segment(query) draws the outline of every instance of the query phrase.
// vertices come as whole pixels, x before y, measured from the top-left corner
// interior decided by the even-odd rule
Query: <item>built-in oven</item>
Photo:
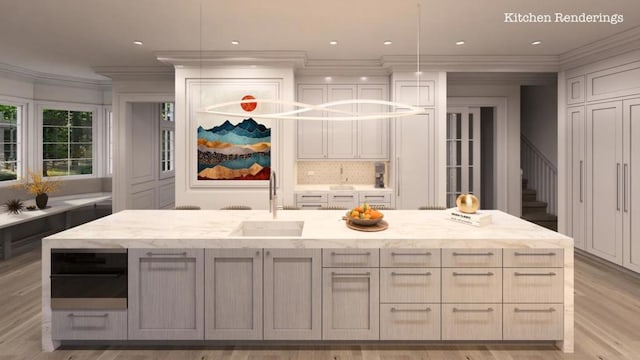
[[[127,309],[127,249],[51,249],[51,308],[55,310],[68,309]]]

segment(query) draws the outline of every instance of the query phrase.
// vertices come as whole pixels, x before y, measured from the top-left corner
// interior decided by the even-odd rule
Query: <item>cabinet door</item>
[[[379,268],[325,268],[323,272],[323,340],[379,340]]]
[[[128,339],[133,340],[179,340],[202,339],[204,335],[203,288],[203,249],[129,249],[128,257],[129,261],[128,268],[129,273],[128,296]]]
[[[389,119],[379,119],[377,120],[367,120],[357,121],[358,146],[357,153],[357,158],[370,159],[388,160],[389,154]],[[388,100],[388,89],[387,85],[357,85],[358,95],[358,99]],[[376,114],[390,111],[387,106],[375,104],[360,104],[358,111],[361,114]]]
[[[588,202],[587,209],[587,240],[586,249],[592,253],[616,264],[622,264],[622,179],[623,175],[622,152],[622,102],[612,102],[587,106],[587,160],[588,164],[587,175]]]
[[[624,192],[623,207],[624,221],[624,266],[639,273],[640,271],[640,210],[637,206],[640,202],[640,188],[636,185],[640,183],[640,99],[635,99],[624,102],[624,132],[625,140],[623,174],[624,178],[623,187]]]
[[[572,145],[571,152],[572,214],[572,235],[574,239],[575,247],[585,249],[586,207],[585,176],[586,132],[586,128],[584,112],[584,106],[568,108],[568,118],[571,129]]]
[[[321,249],[266,249],[264,257],[264,340],[321,340]]]
[[[297,122],[298,141],[297,142],[297,154],[299,159],[325,159],[327,156],[327,122],[324,120],[304,120]],[[327,89],[325,85],[298,85],[298,101],[303,103],[317,105],[327,102]],[[323,116],[322,111],[310,111],[304,114],[310,116]]]
[[[215,339],[251,340],[262,339],[262,249],[205,249],[205,339]]]
[[[416,81],[408,80],[397,80],[395,83],[395,101],[399,103],[416,106],[435,106],[435,81],[425,80],[419,82],[419,93],[418,90],[418,85]]]
[[[346,116],[341,114],[328,113],[327,127],[328,145],[328,158],[337,159],[353,159],[356,155],[356,121],[333,121],[329,118],[337,116]],[[352,100],[357,98],[356,85],[328,85],[328,96],[329,102],[345,100]],[[355,113],[357,110],[356,104],[346,104],[330,107],[333,109]]]
[[[432,137],[434,129],[434,110],[429,109],[422,115],[410,116],[396,122],[396,161],[395,165],[396,173],[396,207],[403,209],[417,209],[422,206],[431,204],[435,201],[434,190],[435,183],[433,171],[429,171],[435,162],[435,156],[429,141]]]

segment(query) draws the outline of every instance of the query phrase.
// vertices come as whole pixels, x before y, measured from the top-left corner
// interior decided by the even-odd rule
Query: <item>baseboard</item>
[[[628,276],[640,281],[640,273],[634,271],[609,261],[587,252],[587,251],[582,249],[574,248],[574,254],[579,257],[584,261],[596,265],[604,266],[612,270],[617,271]]]

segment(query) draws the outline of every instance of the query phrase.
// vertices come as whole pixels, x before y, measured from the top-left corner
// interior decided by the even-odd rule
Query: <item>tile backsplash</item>
[[[322,184],[374,184],[375,180],[374,171],[375,161],[297,161],[297,184],[301,185]],[[387,175],[385,172],[385,184],[387,184]],[[385,163],[388,170],[388,162]],[[342,167],[342,176],[340,171]]]

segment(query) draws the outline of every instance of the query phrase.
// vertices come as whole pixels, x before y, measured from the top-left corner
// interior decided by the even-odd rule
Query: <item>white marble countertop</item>
[[[499,211],[484,211],[492,214],[492,223],[481,228],[449,220],[446,211],[390,210],[383,212],[390,228],[379,232],[362,232],[347,228],[343,219],[344,211],[319,210],[315,211],[278,211],[278,219],[273,221],[304,220],[302,235],[297,237],[293,236],[270,237],[264,236],[244,237],[231,235],[246,220],[272,220],[271,214],[263,210],[242,211],[196,210],[125,210],[53,235],[44,239],[42,246],[52,248],[120,248],[170,247],[181,248],[375,248],[395,247],[418,248],[481,248],[485,247],[508,248],[568,248],[573,246],[573,239]]]
[[[373,184],[345,184],[341,185],[335,184],[307,184],[303,185],[296,185],[293,191],[325,191],[329,192],[340,191],[384,191],[391,192],[394,190],[388,187],[382,188],[375,188]],[[332,186],[351,186],[354,188],[351,190],[332,190],[330,187]]]
[[[111,193],[90,193],[86,194],[82,194],[65,196],[49,197],[48,204],[46,209],[38,209],[31,211],[26,209],[19,214],[10,214],[7,212],[0,213],[0,229],[11,226],[67,211],[111,199]],[[34,205],[35,201],[24,201],[28,205]]]

